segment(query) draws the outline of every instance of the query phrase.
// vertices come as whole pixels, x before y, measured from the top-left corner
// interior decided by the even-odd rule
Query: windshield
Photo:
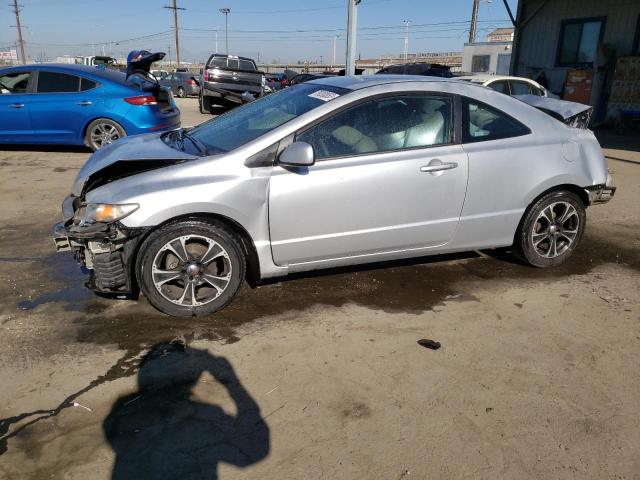
[[[235,149],[261,136],[319,106],[351,90],[332,86],[311,84],[301,84],[264,97],[255,101],[236,108],[219,117],[206,122],[189,131],[189,135],[206,148],[207,154],[225,153]]]

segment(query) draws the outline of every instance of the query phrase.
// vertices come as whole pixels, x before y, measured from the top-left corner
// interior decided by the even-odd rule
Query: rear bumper
[[[255,89],[250,88],[239,90],[231,90],[205,85],[202,90],[202,95],[207,97],[216,98],[239,104],[247,103],[258,97],[262,90],[261,88]]]
[[[601,184],[585,187],[585,191],[586,191],[588,195],[590,205],[606,203],[610,201],[615,194],[616,188],[613,181],[613,177],[609,173],[605,184]]]

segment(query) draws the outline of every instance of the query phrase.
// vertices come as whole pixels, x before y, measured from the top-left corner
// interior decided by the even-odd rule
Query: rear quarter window
[[[463,143],[470,143],[510,138],[526,135],[531,133],[530,129],[523,124],[507,114],[495,108],[476,100],[465,97],[463,97]]]
[[[247,60],[239,60],[239,69],[244,70],[256,70],[255,64],[251,61]]]
[[[65,93],[78,92],[80,84],[80,77],[68,74],[56,72],[40,71],[38,74],[37,86],[36,93]]]

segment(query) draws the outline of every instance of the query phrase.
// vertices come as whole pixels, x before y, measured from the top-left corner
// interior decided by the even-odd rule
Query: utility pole
[[[407,61],[408,57],[408,50],[409,32],[409,28],[411,21],[409,20],[404,20],[405,27],[404,46],[404,58],[405,62]]]
[[[177,0],[173,0],[173,6],[164,6],[164,8],[173,10],[174,24],[175,37],[176,53],[176,66],[180,68],[180,60],[179,39],[179,35],[178,14],[178,10],[186,10],[186,8],[178,7],[177,4]]]
[[[219,52],[218,47],[218,32],[216,29],[215,34],[215,53],[217,53]]]
[[[335,66],[336,62],[336,46],[337,36],[334,36],[333,39],[333,59],[332,66]]]
[[[354,75],[355,73],[356,42],[357,20],[357,7],[362,0],[347,0],[348,12],[347,38],[346,57],[346,64],[345,75]]]
[[[13,0],[13,6],[16,19],[16,26],[18,34],[18,41],[20,48],[22,64],[26,64],[26,59],[24,46],[24,42],[22,34],[22,29],[20,21],[20,9],[17,0]]]
[[[469,33],[469,43],[475,43],[477,24],[477,19],[479,4],[479,0],[474,0],[473,7],[472,15]]]
[[[231,12],[230,8],[221,8],[219,11],[225,15],[225,39],[226,55],[229,55],[228,34],[228,14]]]

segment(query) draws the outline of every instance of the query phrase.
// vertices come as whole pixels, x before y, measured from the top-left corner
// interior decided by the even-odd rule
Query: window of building
[[[39,71],[38,76],[37,93],[61,93],[78,92],[79,88],[80,78],[74,75],[70,75],[56,72]]]
[[[490,55],[472,55],[472,64],[471,68],[473,73],[489,72],[490,62]]]
[[[505,113],[478,101],[464,97],[463,100],[463,142],[468,143],[509,138],[529,134],[530,130],[524,125],[511,117]]]
[[[604,18],[590,19],[568,20],[562,22],[558,52],[558,64],[561,66],[584,65],[592,63],[596,59],[598,43],[603,35],[605,20]]]
[[[403,95],[385,97],[360,104],[338,113],[327,120],[310,128],[297,136],[296,140],[307,142],[313,146],[316,159],[322,159],[384,152],[412,148],[427,147],[452,143],[451,101],[449,97],[433,95]]]

